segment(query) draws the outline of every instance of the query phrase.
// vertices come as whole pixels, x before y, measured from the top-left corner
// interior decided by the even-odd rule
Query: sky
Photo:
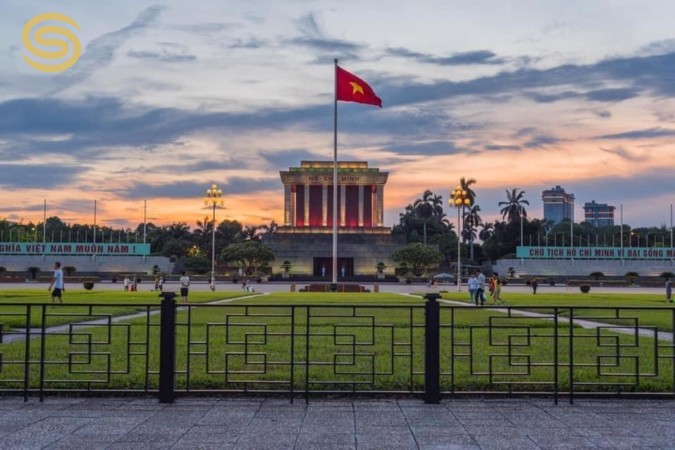
[[[216,216],[252,225],[283,221],[283,190],[278,171],[299,166],[301,160],[331,160],[333,149],[333,58],[338,58],[342,67],[366,80],[383,101],[383,108],[349,103],[338,104],[339,160],[364,160],[390,174],[385,190],[385,226],[394,226],[405,207],[429,189],[446,200],[461,177],[477,179],[474,189],[485,221],[501,220],[498,204],[513,187],[525,191],[529,217],[543,218],[542,191],[558,185],[576,196],[576,218],[583,216],[582,204],[593,200],[623,208],[623,222],[635,226],[670,226],[675,193],[675,34],[672,27],[675,3],[669,0],[522,0],[518,1],[378,0],[361,1],[297,0],[87,1],[63,0],[47,5],[36,0],[0,0],[0,219],[40,222],[46,199],[47,214],[71,223],[92,223],[96,199],[98,224],[134,228],[143,221],[145,200],[148,221],[159,225],[182,221],[193,227],[205,216],[203,196],[213,182],[223,189],[225,206]],[[59,74],[41,73],[25,63],[21,31],[32,16],[54,11],[72,17],[81,27],[75,31],[84,52],[75,66]],[[446,205],[449,217],[456,213]]]

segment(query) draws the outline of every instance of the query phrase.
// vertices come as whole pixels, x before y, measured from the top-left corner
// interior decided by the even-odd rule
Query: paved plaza
[[[301,400],[292,404],[286,399],[224,398],[181,398],[171,405],[161,404],[154,398],[76,398],[48,397],[41,403],[35,398],[26,403],[18,397],[1,397],[0,402],[0,448],[5,449],[294,449],[587,449],[595,448],[620,449],[648,448],[675,449],[675,401],[643,400],[577,400],[574,405],[563,403],[556,405],[549,399],[445,399],[438,405],[427,405],[416,399],[382,400]]]

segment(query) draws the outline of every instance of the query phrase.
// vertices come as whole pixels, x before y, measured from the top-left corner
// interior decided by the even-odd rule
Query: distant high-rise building
[[[573,194],[566,193],[564,189],[558,185],[548,190],[542,191],[542,198],[544,210],[544,219],[552,221],[555,224],[562,222],[564,220],[570,220],[574,221],[574,202],[575,198]]]
[[[616,208],[610,205],[597,203],[594,201],[584,203],[584,213],[585,221],[597,227],[612,226],[614,225],[614,212]]]

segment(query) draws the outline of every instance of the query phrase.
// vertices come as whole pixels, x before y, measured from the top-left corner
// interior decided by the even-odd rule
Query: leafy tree
[[[402,235],[406,235],[406,242],[424,242],[424,237],[426,232],[426,239],[428,243],[433,241],[435,237],[447,233],[452,233],[453,226],[447,219],[442,206],[442,196],[436,195],[427,190],[421,199],[416,200],[417,207],[413,204],[406,205],[405,211],[399,214],[399,224],[395,225],[393,229],[393,234]],[[423,218],[421,214],[425,214]]]
[[[249,240],[241,243],[231,244],[222,251],[221,256],[224,260],[235,263],[244,270],[245,275],[251,276],[260,270],[261,267],[269,265],[270,262],[274,260],[274,256],[271,250],[257,240]]]
[[[164,256],[169,257],[174,256],[181,257],[186,255],[189,243],[185,242],[181,242],[179,239],[172,238],[166,242],[162,248],[161,253]]]
[[[521,214],[524,219],[528,216],[523,205],[529,205],[529,201],[523,199],[525,192],[516,188],[515,188],[510,192],[506,189],[507,197],[507,202],[499,202],[499,206],[505,206],[501,210],[502,217],[509,222],[512,222],[520,220]]]
[[[431,266],[437,265],[444,257],[441,253],[435,246],[425,245],[421,243],[411,243],[393,253],[391,257],[395,261],[401,263],[406,263],[407,267],[410,267],[415,276],[423,276]]]
[[[184,262],[184,266],[186,270],[192,273],[203,274],[210,272],[211,268],[211,261],[207,258],[203,256],[195,256],[186,258]]]

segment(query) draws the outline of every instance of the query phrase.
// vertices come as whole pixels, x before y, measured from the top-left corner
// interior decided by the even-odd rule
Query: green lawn
[[[417,391],[422,389],[424,377],[424,300],[389,294],[333,294],[283,293],[238,300],[225,306],[196,304],[188,311],[179,311],[177,331],[177,388],[193,390],[207,389],[232,390],[288,389],[292,374],[294,390],[302,391],[307,383],[311,390]],[[561,322],[555,329],[552,320],[533,319],[485,309],[442,307],[441,312],[441,389],[462,391],[529,390],[551,391],[555,373],[553,363],[556,355],[561,366],[557,370],[559,390],[569,388],[569,326]],[[39,361],[43,349],[49,363],[44,366],[45,388],[123,389],[127,390],[157,388],[159,315],[109,326],[75,327],[61,335],[46,337],[44,350],[39,339],[31,341],[29,352],[32,361],[29,376],[33,388],[39,384]],[[649,338],[618,334],[608,330],[587,330],[574,327],[574,381],[577,390],[607,390],[672,392],[673,343],[657,342]],[[19,342],[12,344],[0,344],[1,357],[0,388],[19,387],[24,375],[22,365],[26,344]],[[59,314],[47,316],[47,327],[64,319]],[[94,306],[91,314],[99,314],[108,306]],[[557,334],[559,338],[556,354],[553,337]],[[49,311],[58,314],[62,307],[56,306]]]
[[[663,296],[655,294],[597,294],[592,293],[584,294],[554,294],[544,293],[535,295],[520,293],[510,293],[502,290],[502,298],[507,301],[506,306],[513,306],[521,309],[544,313],[551,313],[553,309],[527,308],[532,306],[543,307],[548,307],[553,305],[563,307],[582,307],[573,309],[574,317],[578,318],[630,326],[636,323],[642,326],[658,327],[661,331],[673,331],[675,324],[675,303],[666,303]],[[468,293],[455,293],[442,293],[442,299],[460,301],[469,304]],[[627,309],[617,311],[588,308],[593,306],[604,307],[638,307],[648,309],[654,308],[654,311],[634,311]],[[567,316],[570,312],[562,310],[561,314]]]
[[[91,312],[90,308],[85,306],[63,306],[59,305],[51,306],[51,297],[47,290],[33,290],[21,289],[0,291],[0,323],[5,331],[15,328],[26,328],[27,316],[27,307],[14,304],[28,304],[35,305],[50,304],[47,308],[47,314],[58,313],[62,315],[50,317],[48,326],[52,326],[89,319]],[[113,305],[107,308],[97,307],[96,313],[114,316],[118,316],[135,313],[146,309],[148,305],[160,305],[161,299],[158,292],[139,291],[135,292],[91,291],[76,290],[64,293],[64,305],[80,304]],[[202,303],[251,295],[241,291],[229,292],[206,292],[191,292],[188,300],[192,303]],[[31,308],[30,327],[40,327],[42,323],[41,306]]]

